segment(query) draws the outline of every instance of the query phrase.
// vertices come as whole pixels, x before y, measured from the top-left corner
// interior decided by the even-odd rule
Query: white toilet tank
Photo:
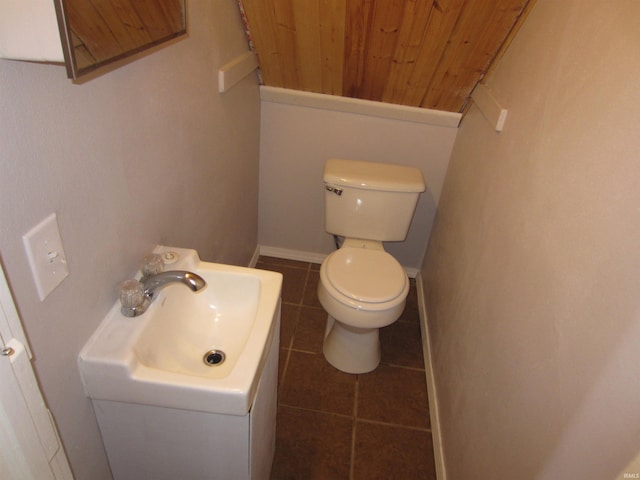
[[[415,209],[419,195],[426,188],[422,173],[419,168],[382,163],[355,160],[329,159],[325,164],[323,178],[325,186],[325,229],[329,233],[346,237],[380,241],[400,241],[405,240]]]

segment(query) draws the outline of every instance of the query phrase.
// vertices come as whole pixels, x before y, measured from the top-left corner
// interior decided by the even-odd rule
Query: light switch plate
[[[49,294],[54,289],[68,276],[69,272],[55,213],[54,212],[23,236],[23,241],[40,300],[44,300]]]

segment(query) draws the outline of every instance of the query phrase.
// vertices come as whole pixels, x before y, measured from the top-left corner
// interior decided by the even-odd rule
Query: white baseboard
[[[320,264],[322,263],[328,254],[302,251],[261,245],[259,247],[259,254],[262,255],[291,260],[301,261]],[[419,271],[419,269],[408,267],[404,267],[407,274],[410,278],[416,278]]]
[[[248,266],[249,268],[253,268],[256,266],[258,259],[260,255],[260,246],[258,245],[254,251],[253,255],[250,261]]]
[[[438,405],[434,380],[434,376],[428,328],[426,302],[422,277],[419,273],[416,277],[416,284],[422,339],[429,406],[431,427],[435,461],[436,473],[437,480],[446,480],[446,475],[440,426]]]
[[[268,256],[285,259],[321,264],[327,256],[327,254],[316,253],[269,246],[260,245],[259,248],[260,255]]]

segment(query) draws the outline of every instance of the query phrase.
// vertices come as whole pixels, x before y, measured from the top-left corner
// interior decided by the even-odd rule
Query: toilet
[[[319,301],[328,314],[323,347],[324,356],[331,365],[342,371],[354,374],[370,372],[376,369],[380,361],[379,329],[395,322],[403,311],[409,288],[409,280],[404,269],[393,256],[386,252],[382,242],[402,241],[406,238],[420,193],[426,189],[421,171],[414,167],[357,160],[331,159],[326,161],[323,174],[325,202],[325,231],[344,238],[340,248],[327,256],[321,265],[318,292]]]

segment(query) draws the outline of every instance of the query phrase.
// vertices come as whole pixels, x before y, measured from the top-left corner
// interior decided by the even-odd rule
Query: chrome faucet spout
[[[176,271],[167,271],[158,273],[142,279],[145,296],[152,300],[158,291],[170,284],[175,283],[181,283],[187,286],[194,292],[198,292],[206,286],[206,282],[203,278],[193,272],[174,270]]]
[[[167,285],[174,283],[181,283],[187,286],[194,292],[198,292],[206,287],[206,281],[200,276],[192,272],[175,270],[171,271],[161,272],[143,277],[140,281],[134,280],[127,280],[121,285],[120,300],[122,304],[121,313],[127,317],[136,317],[143,314],[154,300],[158,292]]]

